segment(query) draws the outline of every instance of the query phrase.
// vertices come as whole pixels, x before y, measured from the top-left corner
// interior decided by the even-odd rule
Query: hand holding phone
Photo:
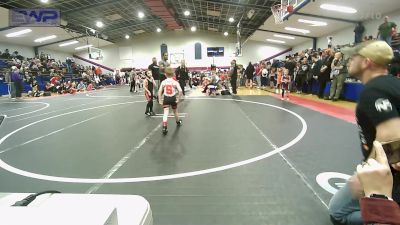
[[[388,160],[385,154],[382,146],[380,142],[375,141],[373,145],[374,153],[376,158],[371,158],[361,164],[357,166],[357,176],[364,190],[365,196],[368,197],[374,194],[382,194],[390,198],[392,197],[393,179],[390,169],[389,165]]]
[[[394,164],[400,162],[400,139],[395,141],[384,142],[383,141],[382,146],[388,159],[389,164]]]

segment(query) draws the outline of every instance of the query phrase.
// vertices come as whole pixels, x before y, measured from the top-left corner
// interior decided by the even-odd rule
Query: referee
[[[367,41],[353,48],[342,49],[344,53],[351,56],[348,67],[349,74],[354,76],[361,80],[365,87],[361,94],[356,110],[356,115],[360,136],[362,152],[365,160],[370,157],[374,158],[375,154],[372,143],[376,140],[380,142],[392,142],[400,140],[400,79],[388,74],[388,67],[393,57],[393,52],[391,47],[384,41]],[[345,186],[334,195],[329,204],[329,210],[332,220],[335,224],[358,225],[364,224],[361,217],[360,207],[358,198],[363,197],[360,193],[362,189],[359,184],[357,176],[353,176]],[[400,203],[400,163],[391,164],[391,168],[393,176],[393,187],[392,196],[381,196],[381,198],[392,198],[395,202]],[[373,193],[372,195],[364,197],[377,197]]]

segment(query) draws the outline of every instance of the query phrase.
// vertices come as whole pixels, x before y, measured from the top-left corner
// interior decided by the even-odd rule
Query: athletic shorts
[[[282,83],[282,89],[287,90],[289,90],[289,83]]]
[[[176,96],[168,97],[170,96],[164,96],[163,106],[164,108],[168,108],[170,106],[173,108],[171,109],[176,109],[177,107]]]

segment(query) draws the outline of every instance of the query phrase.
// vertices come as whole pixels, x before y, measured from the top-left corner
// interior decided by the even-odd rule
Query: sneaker
[[[163,126],[162,132],[165,136],[168,132],[167,127],[165,126]]]
[[[152,116],[153,116],[157,115],[153,112],[150,112],[151,117]]]
[[[285,98],[281,98],[282,102],[284,99]]]
[[[149,112],[145,112],[145,115],[150,116],[151,116],[151,113]]]
[[[176,123],[178,127],[182,126],[182,120],[177,121]]]

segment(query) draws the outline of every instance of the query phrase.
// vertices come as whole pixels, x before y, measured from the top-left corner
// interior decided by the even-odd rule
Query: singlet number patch
[[[171,85],[166,85],[165,87],[165,91],[167,95],[172,95],[173,93],[173,86]]]

